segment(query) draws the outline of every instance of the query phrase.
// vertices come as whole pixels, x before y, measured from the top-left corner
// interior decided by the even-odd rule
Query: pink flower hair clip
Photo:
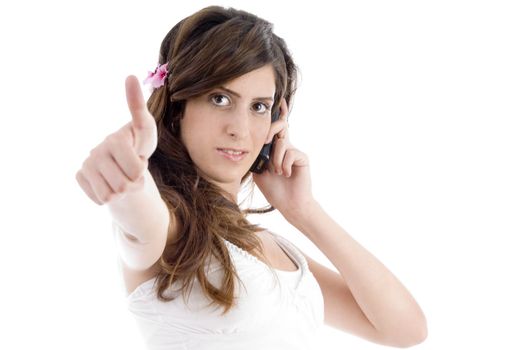
[[[169,63],[166,63],[162,65],[158,64],[154,72],[148,71],[148,74],[146,78],[143,82],[143,84],[150,84],[152,89],[152,90],[164,85],[164,82],[166,78],[169,73],[167,69],[167,64]]]

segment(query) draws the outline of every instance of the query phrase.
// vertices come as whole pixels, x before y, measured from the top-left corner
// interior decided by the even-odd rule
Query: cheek
[[[188,136],[188,129],[187,116],[180,121],[180,134],[182,143],[188,148],[188,141],[189,143]]]
[[[207,128],[206,120],[195,113],[188,113],[181,121],[181,136],[183,141],[187,146],[189,142],[190,143],[195,143],[195,139],[196,140],[202,139],[204,134],[206,134],[209,127]]]
[[[187,150],[192,160],[195,164],[202,165],[209,162],[208,158],[211,157],[210,150],[215,147],[214,141],[216,138],[213,133],[215,126],[210,123],[210,118],[200,118],[197,114],[185,116],[181,122],[181,139]]]
[[[194,121],[189,119],[187,115],[185,117],[181,122],[181,140],[188,152],[194,162],[195,162],[196,152],[200,151],[199,150],[199,144],[198,140],[202,137],[195,131],[199,129],[196,127]]]
[[[263,125],[259,125],[256,131],[255,132],[255,139],[259,141],[258,142],[264,143],[265,142],[268,135],[269,135],[270,129],[270,123],[266,123]]]

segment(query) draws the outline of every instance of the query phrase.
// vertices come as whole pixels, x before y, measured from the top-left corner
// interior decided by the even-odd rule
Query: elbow
[[[396,345],[396,347],[401,348],[407,348],[412,347],[418,345],[422,343],[426,340],[427,336],[427,332],[424,332],[418,336],[408,339]]]
[[[413,323],[411,326],[407,325],[404,327],[397,327],[390,332],[388,333],[384,333],[383,339],[381,343],[388,346],[399,348],[408,348],[422,343],[426,340],[428,333],[427,329],[427,325],[425,321],[417,323]]]
[[[409,333],[402,337],[398,336],[396,343],[392,345],[399,348],[408,348],[423,343],[426,339],[428,334],[426,322],[422,324],[422,325],[418,327],[414,327]]]

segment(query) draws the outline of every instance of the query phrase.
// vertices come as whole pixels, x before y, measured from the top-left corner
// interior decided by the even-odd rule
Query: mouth
[[[234,161],[239,161],[243,159],[249,151],[226,148],[217,148],[216,150],[219,154],[228,159]]]

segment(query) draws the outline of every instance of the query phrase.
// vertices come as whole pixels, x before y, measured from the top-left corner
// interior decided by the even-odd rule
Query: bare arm
[[[365,317],[376,330],[376,335],[364,326],[365,322],[357,322],[356,317],[362,319],[358,313],[351,315],[332,315],[333,320],[337,317],[340,324],[346,323],[348,329],[381,344],[400,347],[408,347],[422,342],[427,336],[427,323],[426,318],[422,310],[405,286],[374,256],[349,235],[346,231],[327,214],[318,202],[315,202],[300,214],[290,218],[290,222],[310,239],[329,259],[337,269],[352,295],[349,299],[351,304],[358,306]],[[318,270],[317,275],[326,279],[325,286],[332,282],[326,282],[331,278],[339,282],[339,278],[332,277],[332,273],[327,268],[319,273],[319,266],[312,265]],[[337,286],[333,281],[331,287]]]
[[[128,193],[121,198],[109,203],[108,207],[113,219],[115,237],[121,258],[126,265],[135,270],[145,270],[152,266],[160,257],[168,241],[173,239],[174,229],[169,230],[170,216],[168,208],[160,195],[157,187],[149,171],[145,171],[144,190]]]
[[[89,198],[99,205],[107,204],[112,216],[118,245],[123,262],[131,269],[142,271],[148,269],[158,260],[165,248],[167,241],[174,238],[168,235],[175,231],[175,227],[169,229],[169,222],[175,223],[175,216],[171,220],[169,211],[147,167],[149,158],[157,147],[157,133],[156,122],[146,107],[137,78],[131,75],[126,80],[126,94],[132,120],[117,131],[106,137],[104,141],[91,150],[90,155],[84,162],[81,170],[77,172],[76,179]]]
[[[138,191],[125,193],[122,197],[108,203],[107,206],[115,224],[129,235],[131,239],[141,244],[146,244],[155,241],[159,241],[166,242],[169,218],[169,212],[165,202],[161,197],[158,189],[150,173],[147,169],[144,174],[144,187]]]

